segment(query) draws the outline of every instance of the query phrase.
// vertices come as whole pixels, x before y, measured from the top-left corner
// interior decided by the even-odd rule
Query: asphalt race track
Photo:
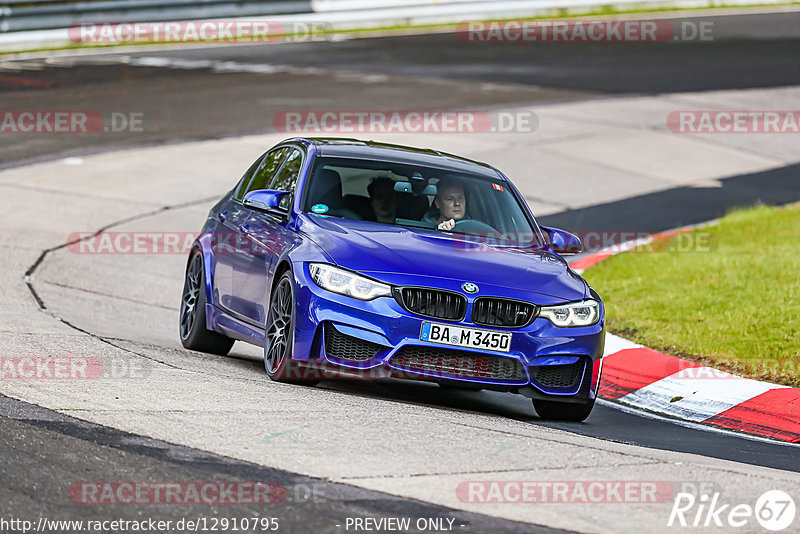
[[[649,43],[585,43],[575,44],[465,43],[451,35],[429,35],[315,43],[285,43],[274,46],[250,45],[143,51],[95,57],[0,62],[0,93],[6,106],[17,109],[42,95],[53,108],[68,104],[73,110],[84,104],[99,112],[125,110],[144,113],[148,121],[146,131],[76,139],[6,140],[0,148],[0,164],[63,153],[189,139],[201,139],[270,131],[272,115],[287,108],[314,109],[403,109],[411,105],[432,110],[604,98],[614,95],[636,95],[797,85],[800,81],[797,65],[797,12],[704,19],[680,19],[689,22],[714,21],[714,42]],[[120,58],[155,57],[182,61],[168,69],[155,66],[128,67]],[[274,68],[267,83],[253,66]],[[401,84],[387,76],[401,77]]]
[[[142,113],[145,129],[82,135],[1,135],[0,168],[15,175],[0,181],[10,198],[3,204],[31,230],[4,237],[3,284],[14,303],[9,313],[37,319],[0,329],[4,345],[53,352],[67,338],[93,355],[108,351],[145,362],[153,380],[116,393],[105,386],[87,390],[107,398],[84,398],[86,412],[74,402],[82,396],[78,388],[59,390],[65,403],[34,386],[1,386],[0,433],[2,516],[81,518],[88,508],[64,497],[77,480],[272,480],[290,489],[286,501],[271,510],[282,518],[281,531],[343,532],[345,517],[450,517],[459,532],[550,532],[604,528],[603,509],[583,513],[574,523],[564,516],[569,507],[530,514],[493,507],[480,514],[426,488],[426,468],[455,481],[504,471],[484,457],[462,473],[456,459],[500,454],[507,449],[534,456],[536,465],[563,477],[615,477],[615,469],[642,469],[641,477],[734,486],[741,478],[761,491],[772,488],[773,479],[797,487],[800,458],[798,447],[685,426],[600,404],[582,425],[538,420],[528,400],[520,396],[448,390],[427,384],[330,382],[311,389],[270,385],[255,348],[236,345],[230,357],[218,358],[183,351],[175,332],[183,257],[121,258],[70,255],[61,244],[38,237],[51,230],[58,235],[109,228],[198,230],[205,212],[260,152],[255,140],[274,137],[272,116],[287,109],[495,109],[577,105],[709,91],[765,90],[800,85],[800,13],[714,17],[717,38],[712,42],[625,44],[466,44],[446,34],[271,45],[196,47],[0,60],[0,109],[89,109],[104,113]],[[716,218],[732,207],[755,203],[782,204],[800,200],[800,165],[794,160],[724,177],[708,187],[679,183],[641,192],[616,191],[608,201],[575,205],[547,204],[547,192],[530,193],[533,208],[542,203],[539,222],[572,230],[663,230]],[[99,518],[141,514],[167,519],[195,516],[264,514],[258,507],[114,506],[88,512]],[[428,424],[443,420],[475,436],[453,441],[456,451],[433,450],[429,445],[446,443],[449,437],[407,427],[418,419]],[[67,192],[59,190],[51,175],[65,156],[92,163],[106,179],[80,183],[80,172],[63,167]],[[115,162],[136,149],[154,157],[121,178]],[[192,377],[210,389],[181,393],[164,369]],[[331,427],[313,425],[316,405],[348,441],[329,443],[323,436]],[[293,447],[280,433],[312,438],[319,448],[298,444],[299,457],[275,452]],[[253,426],[262,418],[272,424],[238,442],[243,417]],[[170,146],[188,175],[161,169]],[[635,510],[622,523],[622,531],[660,531],[637,523]],[[511,461],[507,470],[522,478],[535,467]],[[231,397],[230,405],[203,413],[203,403]],[[84,226],[64,228],[72,205]],[[237,159],[215,168],[211,162],[230,151]],[[494,163],[506,153],[488,148],[483,158]],[[243,137],[241,151],[232,150],[234,137],[260,133],[261,138]],[[199,177],[205,166],[233,174]],[[51,216],[28,211],[63,204]],[[285,416],[296,405],[309,422]],[[451,453],[440,470],[430,457]],[[365,415],[383,428],[362,428]],[[163,429],[152,431],[154,418],[162,417]],[[119,179],[129,182],[118,199]],[[358,435],[371,452],[359,451]],[[694,468],[700,479],[687,478]]]

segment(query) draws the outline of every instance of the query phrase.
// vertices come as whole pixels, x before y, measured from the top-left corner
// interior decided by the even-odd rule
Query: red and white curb
[[[599,397],[616,403],[681,420],[793,443],[800,443],[800,389],[744,378],[693,362],[659,352],[609,333],[606,337]],[[650,242],[697,228],[693,226],[662,233],[600,251],[569,263],[573,270],[579,272],[611,256]]]

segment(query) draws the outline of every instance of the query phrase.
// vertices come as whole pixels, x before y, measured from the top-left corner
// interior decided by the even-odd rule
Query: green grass
[[[681,236],[657,241],[652,246],[611,257],[585,272],[585,276],[604,298],[607,311],[607,324],[610,331],[658,350],[749,377],[800,387],[800,204],[783,208],[755,207],[731,212],[716,224]],[[680,245],[691,242],[711,243],[704,251],[680,252]]]

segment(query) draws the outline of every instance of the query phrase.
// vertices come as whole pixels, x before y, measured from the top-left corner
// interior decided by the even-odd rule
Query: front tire
[[[181,303],[179,327],[179,334],[184,347],[191,350],[220,355],[227,355],[234,344],[234,340],[212,331],[206,330],[206,279],[203,264],[203,255],[199,252],[195,251],[192,255],[188,264],[186,274]]]
[[[577,404],[537,399],[532,400],[535,409],[540,418],[544,419],[553,420],[575,422],[583,422],[590,414],[594,405],[594,399],[586,403]]]
[[[271,299],[266,324],[266,331],[264,347],[264,363],[267,374],[271,380],[279,382],[313,386],[319,381],[315,379],[299,379],[307,369],[301,366],[291,358],[294,335],[294,313],[295,303],[291,271],[286,271],[282,275],[274,289]]]

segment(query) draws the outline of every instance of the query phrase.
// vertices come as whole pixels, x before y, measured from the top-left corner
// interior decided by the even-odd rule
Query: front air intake
[[[379,351],[386,347],[341,333],[332,324],[325,324],[325,352],[328,357],[336,359],[357,362],[363,362],[371,360],[376,357]]]

